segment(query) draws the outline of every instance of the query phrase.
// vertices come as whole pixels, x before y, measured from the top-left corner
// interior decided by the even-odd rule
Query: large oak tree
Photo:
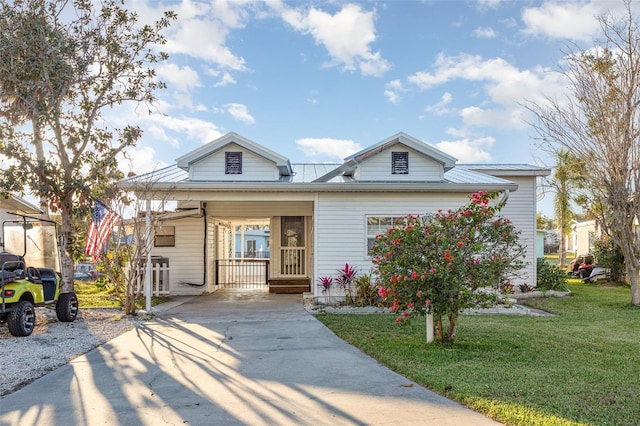
[[[45,202],[41,205],[61,216],[62,292],[73,291],[73,263],[71,249],[78,239],[73,230],[73,216],[79,210],[88,211],[97,197],[108,200],[116,195],[113,183],[122,177],[117,161],[117,155],[134,145],[141,136],[141,130],[132,124],[117,128],[104,119],[103,110],[131,102],[148,106],[148,113],[155,98],[154,92],[164,86],[155,76],[153,64],[168,57],[157,50],[165,41],[162,32],[175,18],[174,12],[165,12],[160,20],[143,26],[135,13],[126,9],[121,0],[0,0],[0,154],[4,155],[6,165],[0,172],[0,188],[2,192],[23,192],[26,186],[34,196]]]

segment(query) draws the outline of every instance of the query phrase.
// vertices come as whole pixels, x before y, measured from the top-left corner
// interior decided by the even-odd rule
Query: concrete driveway
[[[338,338],[304,309],[300,295],[274,295],[261,291],[242,291],[222,290],[210,295],[193,298],[180,305],[161,311],[156,318],[92,351],[14,393],[0,399],[0,425],[324,425],[488,425],[496,423],[424,388],[391,371]]]

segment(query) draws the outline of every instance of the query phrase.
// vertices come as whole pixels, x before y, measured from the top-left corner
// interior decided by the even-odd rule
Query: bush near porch
[[[640,365],[637,361],[639,346],[640,310],[629,306],[629,288],[624,286],[612,287],[581,284],[579,280],[569,280],[572,296],[564,298],[546,298],[527,301],[528,305],[558,314],[554,317],[507,316],[463,316],[455,345],[426,345],[425,340],[425,322],[418,320],[402,326],[395,325],[393,315],[351,315],[323,314],[316,316],[339,336],[406,377],[506,424],[513,425],[563,425],[586,424],[611,425],[635,425],[640,417],[640,406],[637,401],[640,390]]]

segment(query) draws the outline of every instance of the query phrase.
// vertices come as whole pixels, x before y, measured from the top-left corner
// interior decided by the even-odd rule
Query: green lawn
[[[317,317],[339,336],[406,377],[506,424],[521,425],[565,425],[582,424],[605,425],[637,425],[640,417],[640,309],[630,308],[630,290],[626,287],[597,287],[592,285],[570,284],[573,296],[565,298],[550,298],[531,301],[530,305],[559,314],[555,317],[481,316],[462,316],[455,343],[451,346],[426,345],[424,319],[415,321],[407,326],[396,325],[391,315],[352,315],[322,314]]]
[[[74,289],[77,296],[80,308],[122,308],[122,304],[109,289],[97,286],[95,281],[81,281],[79,280],[74,282]],[[168,300],[168,297],[159,297],[153,296],[151,301],[153,306]],[[139,310],[145,307],[145,300],[141,298],[135,303]]]

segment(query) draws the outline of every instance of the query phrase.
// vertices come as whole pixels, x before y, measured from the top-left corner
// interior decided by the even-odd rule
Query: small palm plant
[[[331,288],[333,284],[333,278],[330,276],[323,276],[325,277],[320,277],[318,281],[319,281],[321,289],[322,289],[322,293],[327,295],[326,296],[327,300],[330,298],[330,294]]]
[[[344,268],[338,270],[338,275],[336,281],[338,285],[344,292],[346,299],[347,304],[351,304],[353,300],[352,288],[352,284],[357,274],[357,270],[353,267],[346,263]]]

